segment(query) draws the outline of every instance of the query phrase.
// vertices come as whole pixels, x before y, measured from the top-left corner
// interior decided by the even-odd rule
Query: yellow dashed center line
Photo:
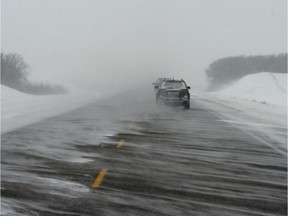
[[[102,181],[108,170],[108,168],[103,168],[99,173],[94,182],[91,186],[94,190],[95,189],[99,188],[99,187],[102,182]]]
[[[126,140],[122,139],[120,141],[116,146],[117,149],[121,148],[125,141]]]
[[[91,186],[91,188],[95,189],[99,188],[108,170],[108,168],[103,168],[99,173],[94,182]],[[125,139],[121,139],[117,145],[116,144],[116,149],[118,149],[122,147],[125,141]],[[128,129],[131,129],[132,128],[132,124],[131,122],[128,126]]]

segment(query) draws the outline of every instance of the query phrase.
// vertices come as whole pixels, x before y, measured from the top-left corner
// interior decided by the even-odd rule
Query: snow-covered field
[[[281,74],[265,72],[260,73],[248,75],[237,81],[225,89],[214,93],[215,96],[227,96],[239,99],[256,102],[264,104],[273,105],[284,107],[287,107],[287,74]]]
[[[213,92],[209,94],[206,94],[206,97],[213,98],[224,105],[245,113],[250,116],[256,118],[261,119],[266,122],[272,122],[283,126],[287,126],[287,74],[281,74],[265,72],[260,73],[248,75],[239,80],[225,89],[217,92]]]
[[[93,102],[100,98],[97,93],[93,94],[85,92],[63,95],[53,95],[37,96],[24,93],[13,89],[3,85],[1,85],[1,134],[5,133],[18,128],[44,119],[50,117],[72,110]]]

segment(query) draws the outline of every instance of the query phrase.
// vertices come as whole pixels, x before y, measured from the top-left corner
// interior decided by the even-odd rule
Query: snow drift
[[[221,91],[215,92],[215,94],[219,95],[232,97],[257,102],[264,104],[274,105],[286,107],[287,105],[287,74],[272,73],[266,72],[260,73],[247,75]]]
[[[1,84],[1,122],[2,120],[1,129],[1,133],[5,133],[18,128],[44,119],[50,117],[72,110],[78,108],[94,101],[100,97],[96,94],[92,95],[87,93],[82,93],[62,95],[32,95],[21,92],[8,87]]]

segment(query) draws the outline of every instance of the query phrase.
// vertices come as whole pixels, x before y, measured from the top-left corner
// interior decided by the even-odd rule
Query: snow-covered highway
[[[208,100],[196,96],[192,98],[190,111],[181,108],[157,107],[152,94],[147,94],[147,90],[134,93],[126,93],[105,101],[100,101],[67,113],[6,133],[2,135],[2,215],[149,215],[285,215],[287,211],[287,158],[282,144],[257,130],[253,131],[253,136],[240,128],[232,125],[229,119],[220,118],[214,111],[213,101],[206,104],[204,109],[203,103]],[[282,134],[286,134],[283,127]],[[273,146],[266,145],[263,141]]]

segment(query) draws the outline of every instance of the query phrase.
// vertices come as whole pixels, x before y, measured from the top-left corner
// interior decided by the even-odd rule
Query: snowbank
[[[261,138],[261,142],[265,143],[283,154],[287,151],[287,74],[273,74],[265,72],[257,74],[252,74],[244,77],[221,91],[209,93],[199,93],[192,95],[192,101],[194,97],[196,103],[218,116],[221,121],[229,122],[231,126],[236,127],[255,137],[255,134],[263,133],[268,140],[267,142]],[[271,144],[272,140],[274,141],[272,147]]]
[[[82,93],[62,95],[38,95],[40,96],[31,95],[21,92],[5,86],[1,85],[1,134],[38,121],[43,119],[63,113],[80,107],[93,102],[100,98],[98,94],[93,95],[86,93]]]
[[[214,95],[225,96],[257,102],[264,104],[274,105],[278,106],[287,107],[287,74],[280,74],[276,73],[262,72],[263,73],[252,74],[248,75],[237,81],[233,84],[226,88],[220,91],[213,93]]]
[[[281,127],[286,133],[287,123],[287,74],[278,74],[266,72],[248,75],[239,80],[221,91],[209,93],[200,93],[194,96],[197,98],[197,102],[207,107],[213,107],[213,111],[227,117],[227,119],[234,120],[241,122],[249,122],[249,124],[260,125],[272,125],[276,127]],[[281,143],[286,143],[286,135],[281,138],[282,139]],[[264,131],[262,126],[259,130]],[[274,133],[274,134],[279,133],[279,131]]]

